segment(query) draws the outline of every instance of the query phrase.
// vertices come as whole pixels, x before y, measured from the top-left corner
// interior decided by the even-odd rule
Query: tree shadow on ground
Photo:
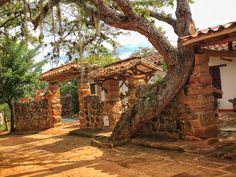
[[[47,139],[37,141],[31,144],[23,144],[18,148],[18,152],[15,152],[14,157],[10,157],[11,161],[4,162],[0,165],[0,169],[10,169],[14,170],[20,167],[16,173],[6,174],[3,176],[10,177],[16,177],[29,176],[33,177],[50,176],[84,176],[88,177],[93,176],[97,177],[102,176],[131,177],[132,176],[159,176],[163,177],[167,176],[169,177],[178,174],[186,174],[186,170],[190,176],[204,176],[210,175],[215,176],[223,174],[215,169],[211,170],[207,170],[190,164],[193,160],[192,156],[188,158],[188,164],[179,164],[177,160],[181,158],[182,162],[185,158],[185,154],[178,152],[161,151],[132,145],[128,145],[111,149],[103,148],[102,149],[89,146],[91,139],[71,136],[55,136]],[[12,154],[12,151],[7,151],[9,158]]]
[[[86,138],[71,136],[65,136],[65,134],[53,135],[45,136],[41,134],[35,134],[37,135],[23,136],[15,135],[6,136],[2,139],[0,139],[0,158],[2,162],[0,164],[0,176],[13,177],[32,176],[30,177],[53,176],[84,176],[88,177],[93,176],[99,177],[110,176],[122,177],[141,176],[153,176],[168,177],[180,174],[186,174],[190,176],[197,176],[201,177],[210,176],[216,176],[223,175],[222,171],[218,170],[214,167],[212,169],[208,168],[204,168],[204,166],[209,165],[211,162],[204,163],[198,160],[199,159],[198,155],[192,155],[176,152],[163,151],[131,145],[127,145],[110,149],[108,148],[98,148],[90,146],[91,138]],[[214,163],[218,168],[221,164]],[[49,133],[55,132],[55,130],[51,131],[46,131]]]

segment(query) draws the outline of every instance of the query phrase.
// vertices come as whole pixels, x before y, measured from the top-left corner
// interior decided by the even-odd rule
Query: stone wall
[[[19,131],[39,130],[43,130],[51,127],[51,123],[52,124],[49,118],[48,117],[47,104],[47,100],[43,99],[45,100],[31,102],[25,103],[15,103],[14,107],[15,113],[15,118],[16,130]]]
[[[180,109],[179,108],[180,119],[182,127],[180,128],[183,130],[183,134],[187,136],[192,136],[196,137],[203,138],[217,137],[219,132],[218,119],[215,114],[214,101],[212,81],[209,71],[209,59],[203,54],[199,54],[195,56],[195,64],[193,72],[190,78],[188,83],[185,87],[180,93],[178,99],[179,104],[184,106]],[[188,126],[192,126],[187,129]]]
[[[213,89],[211,77],[209,71],[208,60],[205,55],[196,55],[194,69],[192,74],[188,82],[182,90],[177,95],[165,109],[160,116],[155,118],[151,121],[143,126],[143,128],[140,132],[141,135],[150,136],[155,136],[181,138],[193,137],[202,138],[206,138],[217,137],[219,131],[218,120],[215,115],[214,104]]]
[[[86,127],[93,128],[102,128],[103,126],[103,121],[102,116],[103,110],[103,106],[101,102],[100,97],[96,95],[89,95],[85,97],[84,98],[84,109],[85,123]]]
[[[156,117],[151,121],[144,125],[140,133],[141,136],[150,137],[154,137],[162,139],[167,139],[165,138],[172,139],[179,139],[181,136],[180,122],[178,118],[179,118],[179,114],[178,110],[179,106],[177,98],[175,98],[166,108],[161,114],[159,117]]]

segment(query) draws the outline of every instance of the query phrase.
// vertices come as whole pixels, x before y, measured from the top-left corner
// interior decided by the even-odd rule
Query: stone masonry
[[[206,55],[202,54],[196,54],[195,57],[195,64],[193,72],[186,87],[180,92],[178,100],[179,104],[186,106],[179,109],[180,119],[182,127],[180,128],[183,130],[184,134],[196,137],[203,138],[217,137],[219,132],[219,128],[218,121],[217,117],[215,116],[213,91],[212,80],[211,75],[210,77],[208,62],[209,64],[209,59]],[[191,125],[191,131],[184,132],[186,125]]]
[[[51,127],[51,120],[48,118],[47,101],[48,100],[43,99],[44,100],[28,102],[24,103],[15,103],[14,106],[15,116],[15,120],[16,130],[19,131],[41,130],[43,130]]]
[[[105,98],[103,110],[104,110],[103,114],[108,116],[109,118],[109,127],[112,128],[115,126],[116,122],[120,119],[122,106],[121,102],[120,97],[119,81],[117,80],[110,79],[103,82],[103,86],[106,90],[107,92],[105,96]]]
[[[102,128],[103,126],[102,114],[103,110],[103,106],[101,102],[100,97],[97,95],[89,95],[85,97],[84,98],[84,109],[85,121],[86,127],[93,128]]]
[[[80,128],[86,128],[86,120],[85,109],[85,105],[84,101],[85,97],[91,94],[90,86],[89,82],[85,79],[80,78],[82,79],[78,80],[78,90],[79,102],[80,110],[79,114],[80,120]]]
[[[206,56],[202,54],[195,55],[195,65],[191,76],[188,82],[185,86],[161,114],[160,116],[155,118],[151,121],[143,126],[143,130],[139,133],[143,135],[154,136],[164,136],[178,138],[180,137],[185,138],[189,137],[206,138],[217,137],[219,132],[218,118],[215,116],[213,91],[212,80],[209,72],[209,68],[208,64],[209,60]]]
[[[60,95],[60,90],[59,83],[55,82],[56,83],[49,83],[48,87],[48,91],[46,95],[46,97],[48,101],[48,116],[51,121],[52,119],[52,127],[59,126],[61,125],[61,112]]]

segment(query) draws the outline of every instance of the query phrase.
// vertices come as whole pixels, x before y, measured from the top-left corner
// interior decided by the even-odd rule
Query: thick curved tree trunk
[[[141,99],[129,109],[123,113],[120,119],[117,123],[112,133],[111,137],[111,141],[118,141],[126,139],[131,138],[137,135],[138,130],[146,123],[150,121],[161,113],[166,106],[175,96],[184,85],[187,81],[191,73],[193,67],[194,61],[194,54],[192,50],[187,48],[179,52],[178,61],[173,70],[169,71],[163,81],[159,85],[155,83],[152,87],[145,91],[145,94],[142,99]]]

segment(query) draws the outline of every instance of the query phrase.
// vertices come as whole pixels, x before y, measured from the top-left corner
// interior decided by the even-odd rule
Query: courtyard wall
[[[15,120],[16,130],[19,131],[41,130],[44,130],[50,128],[52,123],[48,117],[48,104],[46,99],[42,99],[44,100],[36,101],[32,101],[24,103],[22,103],[18,102],[14,104],[15,116]]]

